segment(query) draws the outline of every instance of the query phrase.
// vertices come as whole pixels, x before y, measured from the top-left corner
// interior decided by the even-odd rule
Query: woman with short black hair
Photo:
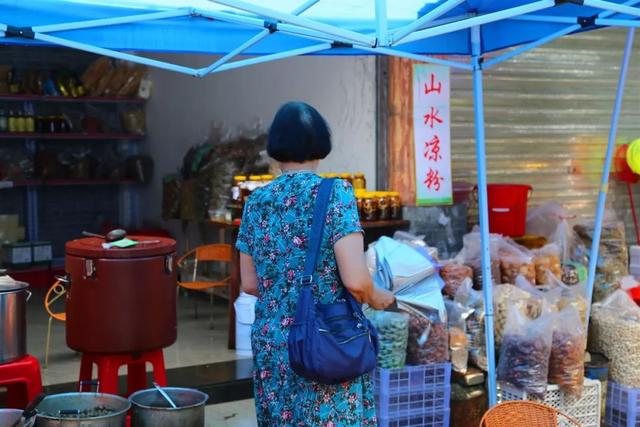
[[[315,172],[320,161],[330,153],[332,145],[329,126],[317,110],[305,103],[291,102],[282,106],[275,116],[269,131],[267,149],[269,155],[279,162],[283,173],[272,183],[254,192],[247,201],[237,242],[240,253],[242,290],[257,296],[256,317],[252,332],[252,345],[254,352],[254,392],[259,426],[321,426],[325,427],[376,426],[373,390],[369,374],[339,385],[323,385],[296,375],[289,366],[287,343],[289,329],[294,319],[299,287],[298,278],[302,275],[315,199],[321,179]],[[345,287],[358,301],[382,310],[395,301],[391,293],[373,286],[365,263],[363,237],[352,187],[348,182],[339,180],[334,183],[328,207],[324,234],[315,274],[316,280],[313,290],[315,303],[326,304],[336,302]]]

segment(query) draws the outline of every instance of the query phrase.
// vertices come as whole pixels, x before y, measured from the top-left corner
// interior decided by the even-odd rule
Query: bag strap
[[[320,184],[317,194],[313,214],[311,229],[309,235],[308,248],[306,254],[303,277],[301,279],[301,284],[307,286],[312,284],[314,280],[313,274],[315,270],[322,240],[327,211],[332,189],[335,179],[323,179]]]

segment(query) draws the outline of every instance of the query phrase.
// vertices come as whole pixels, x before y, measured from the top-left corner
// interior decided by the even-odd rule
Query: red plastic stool
[[[162,349],[145,352],[132,354],[105,354],[83,353],[81,363],[80,374],[79,381],[92,381],[93,365],[97,365],[97,373],[100,391],[104,393],[118,394],[118,371],[121,366],[127,365],[127,396],[139,390],[148,388],[147,384],[146,363],[150,363],[153,368],[153,372],[154,381],[163,387],[167,385],[166,374]]]
[[[0,364],[0,387],[7,387],[7,399],[6,406],[10,408],[24,409],[29,402],[42,392],[42,382],[41,378],[40,365],[37,359],[30,355],[24,357],[15,361],[4,364]]]

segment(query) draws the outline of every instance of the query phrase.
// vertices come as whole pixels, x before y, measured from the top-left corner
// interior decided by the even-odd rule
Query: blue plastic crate
[[[378,427],[449,427],[450,417],[450,410],[441,410],[443,411],[430,412],[418,415],[396,418],[386,418],[378,417]]]
[[[609,380],[607,387],[607,399],[605,415],[605,422],[610,427],[640,427],[640,388],[633,388],[620,385]]]
[[[388,396],[392,396],[400,394],[411,394],[417,392],[422,392],[428,390],[435,390],[446,386],[450,386],[451,374],[451,363],[442,363],[429,365],[407,366],[395,369],[376,368],[373,377],[376,394]]]
[[[390,419],[405,418],[411,416],[437,412],[450,409],[450,403],[451,387],[447,385],[409,393],[390,394],[376,394],[376,409],[379,418]]]

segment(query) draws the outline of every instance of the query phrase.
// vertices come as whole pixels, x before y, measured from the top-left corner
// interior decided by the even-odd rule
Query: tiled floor
[[[178,300],[178,338],[175,344],[164,350],[165,363],[167,369],[233,360],[237,358],[235,352],[227,349],[227,330],[228,322],[226,306],[219,304],[214,305],[214,330],[209,329],[209,303],[203,299],[198,301],[200,319],[194,319],[193,299],[180,294]],[[44,368],[44,361],[46,334],[48,318],[43,306],[44,291],[36,288],[33,296],[28,303],[27,340],[28,352],[40,359],[43,369],[43,381],[44,385],[77,381],[81,356],[66,346],[65,339],[65,327],[63,323],[57,321],[53,321],[49,361],[48,368]]]

